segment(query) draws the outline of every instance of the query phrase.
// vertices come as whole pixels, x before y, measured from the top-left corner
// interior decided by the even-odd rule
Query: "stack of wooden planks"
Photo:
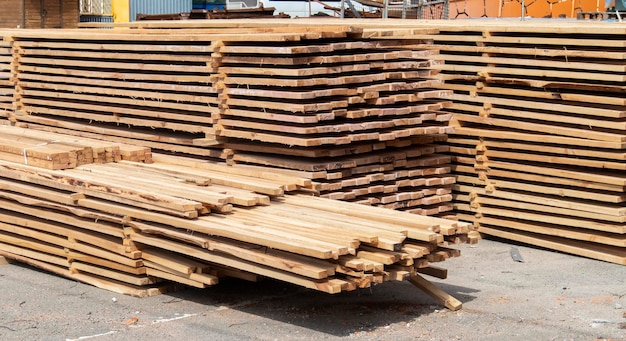
[[[12,42],[17,111],[11,118],[16,125],[93,137],[134,139],[155,148],[225,160],[231,165],[253,172],[268,172],[311,180],[311,192],[325,197],[433,215],[448,214],[454,198],[459,218],[471,220],[485,233],[618,263],[625,263],[624,212],[624,80],[625,25],[613,23],[546,21],[447,21],[218,20],[212,21],[127,23],[113,30],[5,32],[6,42]],[[133,125],[127,118],[147,110],[138,103],[130,104],[117,89],[132,90],[127,84],[141,84],[142,89],[162,86],[162,80],[142,80],[135,77],[176,75],[170,86],[186,84],[181,69],[162,71],[156,65],[196,52],[171,52],[172,44],[205,48],[203,63],[185,65],[204,75],[189,85],[207,87],[193,94],[203,100],[187,102],[179,97],[158,98],[167,105],[207,103],[202,123],[183,122],[167,108],[154,109],[139,121],[164,123],[160,126]],[[109,114],[63,116],[64,112],[76,94],[62,86],[81,83],[50,77],[77,72],[102,61],[102,74],[118,77],[116,67],[131,75],[112,79],[92,94],[107,95]],[[53,72],[40,65],[54,54],[83,49],[86,42],[97,45],[106,42],[111,54],[73,54],[72,61],[58,59]],[[155,48],[159,57],[140,58],[114,44],[123,40],[123,45]],[[199,123],[202,133],[174,129]],[[445,142],[453,114],[456,133]],[[61,44],[40,49],[30,45],[44,43]],[[102,104],[89,96],[90,104],[102,111]],[[47,82],[63,85],[50,90]],[[88,81],[92,75],[81,75],[80,81]],[[97,127],[91,118],[104,119]],[[122,67],[126,58],[135,62]]]
[[[278,27],[273,23],[241,27],[183,21],[168,28],[61,31],[8,31],[12,46],[17,95],[11,120],[18,126],[140,145],[167,151],[225,160],[229,163],[269,168],[315,181],[312,191],[320,196],[431,215],[444,214],[452,209],[450,162],[446,147],[435,143],[445,140],[451,115],[441,111],[450,102],[445,99],[452,91],[441,89],[441,81],[436,79],[436,49],[414,48],[415,40],[409,35],[433,33],[433,28],[408,29],[387,24],[362,27],[347,25],[290,26]]]
[[[6,119],[13,108],[13,96],[15,89],[14,83],[12,81],[12,66],[13,60],[10,42],[0,39],[0,123]]]
[[[451,92],[435,88],[441,83],[435,79],[436,72],[433,68],[433,50],[407,48],[404,32],[385,31],[385,39],[372,33],[363,32],[338,40],[335,33],[325,39],[274,46],[252,41],[225,45],[219,49],[220,63],[218,79],[222,109],[216,122],[216,130],[226,150],[229,163],[279,168],[290,174],[306,177],[315,181],[315,191],[324,197],[398,209],[405,209],[427,214],[436,214],[450,210],[451,186],[454,180],[449,174],[449,157],[440,154],[446,147],[431,145],[436,141],[443,140],[449,131],[448,121],[451,115],[439,111],[448,103],[441,99]],[[309,26],[308,32],[326,29]]]
[[[256,280],[259,276],[273,278],[330,293],[366,288],[380,282],[409,280],[453,309],[459,309],[461,303],[425,281],[419,273],[445,278],[446,270],[430,264],[458,256],[459,250],[448,247],[455,243],[472,241],[471,224],[340,202],[299,194],[293,191],[311,185],[309,180],[264,172],[250,172],[248,168],[155,154],[153,164],[122,161],[115,163],[82,165],[68,170],[51,170],[0,160],[0,255],[27,263],[67,277],[118,292],[138,296],[153,295],[172,288],[172,282],[198,287],[216,284],[222,276]]]
[[[626,265],[626,186],[626,103],[624,99],[626,75],[626,25],[523,22],[512,25],[505,23],[483,22],[470,26],[453,25],[440,26],[440,35],[419,36],[424,39],[432,39],[442,61],[440,78],[445,81],[444,88],[454,90],[453,105],[445,110],[454,114],[455,132],[447,141],[454,159],[453,171],[456,177],[454,199],[459,218],[475,222],[479,232],[584,256]]]
[[[195,146],[214,142],[212,114],[217,108],[217,90],[211,85],[210,77],[214,69],[211,65],[212,40],[198,35],[176,34],[95,34],[88,31],[52,30],[7,32],[4,36],[11,35],[16,95],[14,121],[19,121],[22,125],[35,126],[48,130],[71,131],[86,137],[102,137],[122,143],[132,143],[165,150],[193,153],[201,155],[213,155],[210,151]]]
[[[8,125],[0,125],[0,160],[15,162],[53,170],[67,169],[86,164],[114,162],[123,160],[150,163],[152,158],[150,148],[113,143],[97,140],[81,138],[15,127]]]

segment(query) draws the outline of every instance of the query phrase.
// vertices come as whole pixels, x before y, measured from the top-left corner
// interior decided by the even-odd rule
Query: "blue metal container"
[[[226,5],[226,0],[193,0],[193,9],[209,10],[218,9],[223,9]]]
[[[136,21],[137,14],[151,14],[149,15],[160,14],[189,13],[192,9],[192,0],[130,0],[129,4],[130,6],[130,21]]]

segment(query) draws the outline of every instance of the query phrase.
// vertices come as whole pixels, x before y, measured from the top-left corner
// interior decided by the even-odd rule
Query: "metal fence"
[[[449,19],[449,0],[431,0],[433,1],[425,0],[420,0],[417,6],[417,19]]]
[[[112,0],[80,0],[80,16],[112,16],[113,12],[112,7]]]

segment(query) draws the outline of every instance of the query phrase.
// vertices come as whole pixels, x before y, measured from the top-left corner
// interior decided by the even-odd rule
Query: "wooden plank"
[[[359,219],[355,217],[348,217],[330,212],[316,210],[303,207],[297,207],[286,204],[279,204],[277,203],[270,206],[257,209],[254,210],[255,214],[262,212],[272,215],[291,218],[318,224],[317,229],[325,230],[325,227],[332,227],[332,230],[337,230],[342,231],[337,233],[345,232],[362,242],[370,244],[376,244],[378,240],[384,238],[389,240],[393,240],[393,244],[401,244],[404,240],[407,233],[403,227],[390,224],[381,226],[380,224],[372,223],[364,219]]]
[[[125,256],[126,252],[118,253],[115,252],[119,250],[107,250],[82,243],[68,240],[67,238],[62,238],[43,232],[33,231],[18,225],[0,223],[2,235],[0,237],[3,242],[35,250],[42,250],[48,253],[66,257],[66,249],[75,250],[81,253],[116,262],[116,263],[132,267],[137,267],[137,262],[129,257]]]
[[[568,91],[550,91],[552,88],[543,88],[542,91],[529,90],[519,87],[514,89],[491,86],[487,83],[479,83],[476,87],[480,93],[494,94],[527,97],[541,99],[549,99],[557,101],[578,102],[582,105],[586,105],[591,104],[603,106],[608,105],[616,105],[621,106],[625,105],[626,100],[613,96],[607,96],[607,94],[600,93],[596,94],[592,93],[574,93],[575,88]]]
[[[75,261],[71,263],[70,271],[85,272],[99,276],[134,285],[141,286],[154,284],[157,282],[154,278],[143,276],[135,276],[123,273],[116,271],[94,266],[79,262]]]
[[[462,52],[473,55],[477,54],[514,55],[518,56],[523,55],[537,57],[548,57],[559,60],[567,59],[584,58],[623,60],[626,56],[624,52],[604,50],[598,51],[579,49],[541,48],[515,47],[510,46],[466,45],[461,45],[451,44],[447,45],[439,44],[415,44],[410,47],[418,49],[435,49],[441,51],[442,54],[449,55],[445,52]]]
[[[295,113],[318,112],[331,111],[335,109],[347,107],[348,102],[344,100],[337,101],[337,100],[325,102],[317,100],[307,104],[302,101],[298,101],[295,103],[287,103],[284,98],[281,102],[265,101],[259,99],[235,98],[229,96],[224,103],[229,107],[239,107],[258,108],[280,110]]]
[[[136,297],[147,297],[162,293],[166,291],[166,286],[143,288],[122,283],[116,281],[99,278],[82,274],[70,273],[68,269],[43,262],[34,259],[3,251],[0,250],[0,254],[18,261],[29,264],[36,267],[68,278],[86,283],[101,288],[122,294],[126,294]]]
[[[531,119],[545,121],[549,121],[545,124],[551,124],[550,122],[569,126],[574,125],[579,125],[587,127],[595,127],[608,129],[623,130],[626,126],[622,119],[617,119],[603,118],[601,119],[575,116],[564,114],[552,114],[545,112],[538,112],[523,110],[513,110],[496,107],[492,107],[488,109],[489,115],[496,118],[521,119]],[[451,106],[452,109],[461,110],[470,110],[477,113],[480,113],[485,111],[483,106],[478,106],[456,103]],[[601,103],[602,101],[611,102],[614,97],[588,96],[593,97],[586,100],[591,103]],[[614,101],[620,101],[618,98]]]
[[[542,134],[525,132],[509,131],[499,128],[493,129],[484,126],[482,127],[454,127],[455,135],[470,136],[480,136],[489,138],[511,140],[518,140],[528,142],[532,142],[556,144],[590,147],[603,148],[617,150],[626,148],[626,144],[578,138]]]
[[[610,62],[600,63],[587,60],[583,62],[579,61],[574,57],[569,56],[565,64],[562,59],[553,61],[549,60],[532,58],[523,58],[519,56],[496,57],[488,55],[477,56],[465,55],[460,55],[440,54],[433,57],[433,59],[445,61],[446,64],[455,64],[459,62],[468,63],[475,63],[479,64],[486,63],[493,67],[500,65],[509,65],[522,66],[530,68],[545,69],[545,68],[556,69],[567,69],[572,73],[581,70],[596,72],[602,71],[611,73],[614,72],[626,72],[626,67],[619,62]]]
[[[419,273],[424,274],[435,277],[441,279],[446,279],[448,274],[448,270],[443,268],[432,265],[429,265],[429,266],[415,269]]]
[[[48,222],[52,221],[73,226],[81,226],[82,229],[94,231],[119,238],[123,238],[123,232],[119,227],[105,223],[96,224],[90,221],[92,219],[81,219],[82,212],[78,209],[71,208],[60,205],[56,206],[44,199],[35,199],[25,200],[16,194],[4,192],[0,192],[0,196],[2,196],[2,204],[6,211],[2,217],[2,221],[19,225],[19,220],[25,217],[17,217],[7,211],[29,215],[32,217],[38,217],[40,210],[36,208],[27,206],[39,206],[48,209],[46,213],[46,219]],[[96,217],[103,222],[121,223],[121,219],[104,213],[97,215],[85,217],[90,218]],[[27,195],[35,196],[42,192],[33,187],[33,190],[26,189]],[[33,228],[37,228],[37,219],[31,219],[30,223],[33,224]],[[66,212],[71,212],[79,217],[74,217],[63,212],[64,207]],[[43,228],[39,229],[49,230],[54,227]],[[57,212],[52,209],[56,209],[62,212]],[[59,197],[63,194],[57,193]],[[5,198],[13,201],[4,200]],[[9,189],[14,189],[10,186]]]
[[[233,260],[231,257],[215,254],[211,254],[204,252],[199,252],[195,249],[162,239],[154,238],[149,239],[144,236],[135,235],[134,237],[140,242],[148,245],[186,254],[187,255],[192,255],[197,258],[211,262],[229,266],[254,273],[274,278],[296,284],[309,288],[332,293],[337,293],[341,291],[341,287],[334,284],[328,281],[312,281],[299,276],[292,275],[255,264]]]
[[[583,190],[574,190],[562,187],[558,187],[535,185],[527,183],[521,183],[512,181],[496,180],[490,180],[487,184],[485,181],[463,175],[456,175],[457,182],[467,184],[473,184],[481,186],[485,186],[489,185],[490,188],[515,189],[533,193],[554,195],[575,198],[585,198],[591,200],[595,200],[610,203],[622,203],[626,198],[626,196],[617,194],[587,191]]]
[[[558,170],[554,170],[549,168],[543,168],[545,173],[531,174],[523,172],[524,166],[522,165],[518,168],[521,172],[505,171],[500,170],[495,167],[490,168],[485,172],[472,166],[454,165],[453,170],[460,173],[474,173],[486,177],[490,180],[506,179],[511,180],[511,179],[522,182],[544,183],[557,186],[569,186],[594,190],[617,192],[625,192],[624,185],[613,185],[600,182],[595,182],[591,181],[559,177]],[[538,174],[548,174],[546,176]],[[618,181],[617,177],[615,180]]]
[[[600,132],[581,129],[563,127],[554,125],[521,122],[517,120],[510,120],[487,117],[489,118],[461,114],[457,114],[454,118],[460,121],[478,123],[493,126],[506,127],[510,127],[514,124],[518,129],[555,135],[560,135],[591,140],[596,140],[614,143],[618,145],[622,145],[625,144],[626,139],[622,133]]]
[[[535,221],[533,216],[528,217],[510,216],[503,217],[488,208],[481,207],[481,213],[485,214],[479,218],[475,218],[474,222],[480,225],[484,224],[490,226],[502,226],[511,229],[530,232],[538,234],[556,236],[572,240],[578,240],[591,242],[609,246],[626,247],[626,236],[623,235],[623,230],[616,233],[606,233],[590,230],[583,224],[575,224],[568,223],[561,225],[563,221],[559,220],[554,214],[552,217],[556,217],[551,221]],[[466,211],[468,208],[462,204],[458,204],[458,209]]]
[[[205,122],[205,124],[198,124],[190,119],[190,123],[176,123],[174,119],[182,117],[181,113],[171,113],[154,110],[135,110],[131,108],[122,107],[104,106],[93,104],[80,104],[57,101],[46,99],[42,100],[29,98],[23,101],[25,111],[29,114],[37,114],[54,115],[64,117],[95,121],[144,127],[155,129],[159,128],[172,130],[176,130],[193,133],[207,133],[211,134],[215,131],[206,124],[211,122],[211,119],[205,117],[196,119]],[[20,114],[19,120],[24,121],[31,121],[36,120]],[[159,119],[149,119],[157,116],[162,116],[167,120]],[[53,109],[59,107],[63,109]],[[114,113],[119,110],[119,114]],[[94,113],[92,109],[97,111]],[[130,116],[136,114],[138,116]]]
[[[404,51],[382,52],[359,53],[359,51],[352,51],[352,53],[347,55],[329,55],[325,54],[321,55],[275,56],[264,56],[261,61],[256,57],[233,54],[227,54],[222,57],[221,62],[225,65],[235,64],[236,65],[248,64],[257,65],[282,65],[286,66],[299,65],[319,65],[345,63],[355,63],[369,61],[377,61],[389,59],[410,58],[420,56],[419,51]],[[431,55],[431,50],[421,54]]]
[[[188,96],[184,95],[127,90],[97,89],[82,87],[51,85],[34,84],[29,82],[19,82],[23,89],[19,92],[23,96],[45,97],[53,99],[58,98],[69,99],[87,102],[109,103],[111,104],[144,107],[152,107],[173,109],[175,112],[190,111],[209,113],[216,112],[217,107],[208,105],[218,101],[211,97]],[[186,121],[211,123],[211,121],[203,120],[199,114],[193,115],[190,114]],[[100,95],[109,95],[117,97],[94,96],[93,94],[59,93],[57,91],[81,91],[87,93],[96,93]],[[49,91],[30,90],[33,88],[41,88],[55,90]],[[186,101],[191,102],[197,102],[191,104],[181,103]],[[176,103],[164,102],[168,100],[174,101]],[[135,114],[141,116],[141,111]],[[118,96],[130,97],[132,98],[123,98]]]
[[[391,211],[380,208],[361,206],[339,202],[334,202],[329,200],[318,198],[306,199],[307,207],[313,207],[335,213],[345,214],[349,216],[361,217],[385,223],[391,223],[400,225],[411,228],[407,230],[408,237],[412,239],[421,240],[432,242],[437,242],[438,238],[436,232],[438,228],[439,224],[431,224],[427,221],[435,221],[424,217],[417,218],[409,214]],[[287,203],[295,205],[303,205],[304,201],[306,197],[298,196],[289,196],[285,198]],[[377,217],[376,213],[381,211],[389,213],[382,216]],[[437,221],[442,223],[444,221]]]
[[[436,45],[442,42],[470,42],[478,44],[505,44],[528,45],[532,47],[539,45],[555,45],[560,46],[564,45],[573,46],[594,46],[607,48],[614,47],[626,47],[624,43],[619,41],[594,39],[553,37],[529,37],[490,35],[445,35],[441,36],[435,35],[413,35],[412,39],[433,39]]]
[[[545,174],[556,177],[579,180],[587,182],[594,182],[600,184],[606,184],[614,187],[605,187],[606,190],[622,191],[626,183],[623,179],[620,178],[620,172],[603,171],[591,172],[586,172],[579,169],[581,168],[568,168],[546,167],[542,165],[536,166],[511,163],[497,161],[490,159],[489,162],[489,167],[493,169],[504,169],[508,170],[515,169],[525,172],[537,174]]]
[[[21,127],[31,128],[37,130],[58,133],[64,133],[70,135],[93,138],[103,137],[99,135],[101,128],[78,123],[69,122],[61,119],[53,119],[41,117],[29,116],[23,116],[20,120],[27,120],[30,122],[37,122],[37,124],[29,123],[17,123]],[[155,142],[154,139],[159,140],[159,136],[148,137],[148,140],[106,135],[106,139],[118,142],[139,145],[166,151],[176,152],[216,158],[222,158],[222,151],[209,148],[191,147],[187,145],[169,142]],[[119,131],[122,133],[114,132],[116,134],[123,134],[125,131]],[[75,128],[80,130],[73,130]]]
[[[156,195],[152,193],[120,187],[115,188],[116,184],[103,182],[99,182],[98,179],[82,174],[79,176],[76,174],[71,175],[64,173],[53,173],[25,165],[19,165],[0,161],[0,166],[3,170],[3,176],[15,179],[31,179],[55,188],[63,189],[75,192],[84,192],[97,197],[104,197],[110,199],[117,198],[121,201],[132,200],[138,203],[144,203],[149,204],[155,207],[163,207],[172,210],[177,210],[186,211],[201,209],[201,204],[189,200],[185,200],[165,195]],[[46,178],[56,175],[59,180],[47,180]],[[16,172],[24,172],[21,176]],[[123,194],[123,198],[117,196]]]
[[[173,73],[208,74],[215,71],[206,65],[202,66],[169,64],[161,63],[148,63],[146,59],[141,63],[134,63],[127,60],[123,62],[97,61],[90,61],[86,59],[79,60],[67,59],[41,58],[24,56],[20,56],[20,66],[28,66],[36,68],[36,65],[43,65],[47,68],[50,66],[64,69],[79,68],[88,68],[94,70],[101,68],[107,70],[127,70],[153,72]]]
[[[209,84],[195,84],[159,82],[128,82],[124,80],[74,77],[68,75],[62,76],[33,73],[20,73],[15,76],[20,82],[31,87],[72,91],[73,88],[77,91],[91,93],[101,93],[111,95],[119,93],[143,95],[138,97],[144,97],[145,91],[149,90],[147,98],[160,98],[172,100],[183,99],[188,99],[191,101],[197,101],[194,96],[202,96],[202,100],[197,102],[213,100],[211,103],[217,103],[217,89]],[[117,91],[117,89],[134,89],[142,92],[126,92],[122,90]],[[11,82],[6,85],[12,85]]]
[[[248,75],[277,76],[300,77],[309,77],[323,75],[330,75],[343,73],[360,72],[365,72],[371,70],[370,65],[368,64],[351,64],[349,65],[342,65],[322,67],[301,67],[296,69],[288,68],[275,68],[266,66],[262,68],[254,67],[232,66],[223,66],[219,68],[219,72],[226,74],[233,75],[241,74]]]
[[[263,78],[251,77],[231,76],[229,75],[223,78],[222,83],[230,85],[247,85],[254,86],[267,85],[279,87],[302,87],[325,86],[345,86],[349,84],[364,84],[374,82],[383,81],[387,79],[386,74],[376,73],[363,76],[342,76],[330,78],[282,79],[284,78]],[[428,72],[422,72],[422,77],[428,76]]]
[[[3,265],[5,265],[12,264],[12,260],[9,258],[3,257],[5,256],[0,256],[0,266]]]
[[[174,45],[166,46],[156,46],[144,45],[144,47],[137,46],[135,52],[131,52],[132,47],[109,44],[65,44],[61,45],[52,43],[48,44],[41,42],[37,47],[49,47],[45,49],[26,46],[23,41],[19,41],[14,44],[13,53],[19,54],[21,58],[38,56],[50,58],[55,57],[81,59],[103,59],[122,60],[127,61],[131,60],[144,61],[164,61],[181,63],[186,62],[190,62],[206,64],[212,61],[210,53],[213,49],[199,46],[186,46],[190,52],[202,52],[202,54],[176,53],[175,49],[181,49],[185,47]],[[161,52],[166,52],[169,54],[161,53],[145,53],[150,51]],[[50,47],[65,48],[62,50],[51,49]],[[101,52],[107,49],[110,49],[116,52]],[[22,63],[27,61],[20,58]],[[96,67],[102,67],[103,63]],[[93,49],[95,52],[88,51]],[[131,51],[123,51],[127,49]]]
[[[43,262],[43,263],[55,266],[65,267],[66,269],[69,265],[69,262],[63,257],[59,257],[49,253],[40,252],[36,249],[32,249],[26,248],[21,245],[15,245],[0,243],[0,252],[8,256],[4,259],[8,259],[11,261],[23,257]]]
[[[415,274],[409,278],[409,281],[418,288],[422,290],[447,308],[453,311],[458,310],[462,308],[462,303],[452,296],[425,279],[418,274]]]
[[[325,97],[342,96],[348,96],[352,91],[348,88],[317,89],[309,90],[291,91],[272,89],[257,89],[235,88],[225,88],[222,93],[226,95],[233,96],[259,97],[272,98],[277,98],[285,100],[311,100]]]
[[[148,52],[164,52],[184,54],[191,53],[204,54],[208,54],[214,51],[214,46],[211,44],[200,44],[196,45],[182,44],[166,44],[155,42],[155,44],[124,44],[108,42],[100,42],[94,41],[90,42],[80,41],[74,42],[70,44],[62,41],[46,40],[17,40],[13,42],[13,46],[20,49],[44,49],[48,54],[48,51],[55,51],[56,49],[75,50],[86,51],[84,50],[101,51],[129,51],[145,53]]]
[[[153,173],[142,172],[141,168],[120,166],[108,167],[105,165],[99,165],[95,166],[85,165],[78,169],[82,172],[87,172],[96,176],[101,180],[116,181],[125,170],[132,174],[134,173],[138,175],[126,175],[124,181],[148,190],[157,195],[159,194],[170,195],[199,202],[205,207],[218,210],[231,203],[233,198],[225,194],[212,191],[206,191],[203,186],[196,184],[191,184],[174,179],[166,176]]]
[[[125,40],[134,41],[167,42],[203,42],[208,45],[213,41],[251,41],[274,42],[299,41],[301,38],[301,34],[293,33],[266,33],[261,35],[249,34],[251,35],[239,34],[213,34],[209,36],[203,35],[193,35],[169,32],[160,34],[136,34],[136,32],[130,33],[117,33],[113,31],[97,31],[75,30],[63,30],[63,32],[46,32],[47,39],[67,39],[70,33],[73,40],[97,41],[121,41]],[[13,34],[14,39],[20,40],[37,39],[41,37],[42,32],[37,30],[26,32],[21,32],[18,34]]]
[[[494,150],[490,149],[483,155],[476,157],[479,159],[494,158],[494,160],[502,159],[505,160],[519,160],[521,164],[525,161],[534,161],[539,165],[547,165],[554,164],[553,169],[560,165],[575,167],[589,167],[599,169],[605,168],[609,172],[620,171],[624,169],[624,164],[620,161],[615,162],[604,160],[580,158],[576,158],[565,156],[550,156],[549,150],[544,150],[544,153],[530,153],[528,152],[524,153]],[[450,152],[458,153],[466,151],[458,148],[452,147]]]
[[[177,75],[157,74],[143,73],[121,72],[93,71],[89,71],[77,69],[69,69],[40,66],[18,65],[18,71],[21,73],[33,73],[37,74],[41,73],[53,75],[77,77],[83,77],[93,79],[105,79],[135,81],[184,82],[206,84],[210,82],[208,74],[199,76],[191,74],[187,75]]]
[[[506,199],[510,205],[517,205],[521,208],[539,211],[544,211],[573,216],[587,217],[593,219],[617,222],[626,222],[626,210],[618,205],[599,204],[579,199],[572,199],[557,197],[542,196],[537,194],[530,194],[509,192],[505,190],[486,191],[484,188],[455,184],[453,188],[457,192],[466,193],[479,203],[484,200],[492,201],[485,196],[497,198]],[[469,202],[469,197],[459,196],[459,194],[455,194],[456,200],[463,202]]]
[[[187,278],[189,275],[185,276],[182,273],[181,275],[175,274],[157,269],[155,268],[159,266],[154,263],[150,262],[146,262],[148,266],[146,269],[148,274],[153,277],[161,278],[184,284],[190,286],[202,289],[206,288],[205,283]]]
[[[161,163],[171,165],[169,166],[176,165],[187,167],[187,171],[193,171],[193,169],[211,171],[238,175],[253,178],[263,179],[285,184],[283,189],[287,190],[291,187],[290,184],[294,184],[303,187],[310,187],[310,181],[299,176],[281,175],[278,174],[279,170],[268,169],[264,168],[261,172],[257,168],[250,170],[248,167],[237,165],[230,166],[223,164],[208,162],[202,162],[194,159],[181,157],[173,157],[160,154],[154,156],[154,160]],[[174,171],[172,166],[169,170]]]
[[[227,129],[233,127],[236,129],[243,128],[288,134],[313,135],[316,134],[342,133],[351,133],[352,136],[355,132],[371,130],[391,130],[421,125],[423,121],[422,117],[391,118],[382,120],[372,120],[368,122],[333,124],[318,124],[314,126],[298,126],[285,123],[278,124],[274,123],[236,119],[222,118],[219,123]]]
[[[626,160],[626,153],[619,150],[609,150],[605,149],[601,150],[593,148],[576,148],[548,143],[532,143],[531,135],[520,134],[510,132],[511,137],[521,137],[528,136],[523,143],[512,139],[508,140],[504,139],[484,138],[482,140],[472,139],[471,136],[462,136],[453,135],[449,137],[447,141],[452,145],[468,145],[473,148],[477,148],[483,146],[490,150],[497,150],[502,149],[537,152],[548,154],[575,155],[578,159],[588,158],[592,158],[621,161]],[[553,162],[557,164],[562,162]]]
[[[622,248],[618,248],[593,244],[561,238],[516,231],[517,232],[501,228],[494,228],[481,225],[480,232],[490,235],[517,241],[564,252],[623,265],[626,265],[626,251]]]

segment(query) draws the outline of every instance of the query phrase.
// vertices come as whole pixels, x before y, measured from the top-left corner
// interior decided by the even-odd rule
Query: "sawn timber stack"
[[[433,39],[435,48],[440,51],[440,79],[445,80],[444,88],[454,90],[451,107],[445,109],[454,115],[455,133],[447,140],[454,162],[453,171],[456,177],[454,199],[459,218],[474,222],[479,232],[584,256],[626,265],[626,186],[626,103],[624,99],[626,75],[626,26],[599,24],[577,25],[570,23],[559,24],[535,22],[510,24],[486,22],[482,25],[463,27],[457,25],[439,26],[439,35],[420,37]]]
[[[302,85],[304,92],[294,85],[282,92],[271,84],[253,84],[255,79],[297,82],[307,78],[341,79],[348,72],[335,57],[333,66],[336,73],[318,77],[319,67],[298,63],[300,57],[326,57],[327,51],[297,53],[294,47],[335,46],[337,42],[379,42],[383,50],[395,53],[410,51],[421,59],[430,54],[426,81],[440,80],[431,90],[454,90],[454,96],[444,96],[441,102],[454,102],[453,108],[444,104],[434,112],[445,121],[453,114],[457,116],[457,135],[433,154],[438,162],[410,174],[435,174],[447,181],[451,158],[455,158],[457,178],[457,207],[464,217],[471,218],[484,232],[577,254],[622,263],[625,258],[623,244],[623,173],[624,155],[623,126],[624,39],[626,26],[619,23],[566,22],[533,20],[528,22],[468,21],[326,21],[314,20],[256,21],[208,21],[177,23],[133,23],[119,25],[131,28],[89,32],[92,40],[97,34],[142,35],[171,35],[217,34],[203,40],[224,50],[213,50],[210,83],[218,102],[211,126],[216,135],[217,142],[206,135],[174,145],[165,142],[168,148],[226,160],[231,164],[258,171],[271,167],[277,172],[313,179],[315,192],[324,196],[397,208],[409,202],[394,197],[403,177],[410,169],[395,169],[409,158],[406,147],[417,148],[445,139],[445,134],[415,136],[388,141],[370,140],[345,143],[345,134],[326,132],[330,140],[319,139],[317,128],[330,126],[323,118],[344,121],[346,116],[323,115],[325,109],[310,105],[308,95],[341,114],[334,106],[349,95],[337,94],[338,85]],[[58,119],[42,122],[42,114],[36,114],[38,122],[20,121],[16,112],[13,123],[33,128],[99,135],[93,124],[84,120],[75,124]],[[272,47],[285,43],[288,58],[278,53],[264,53],[273,72],[279,71],[284,74],[258,75],[249,70],[251,65],[263,67],[256,55],[232,49]],[[291,146],[276,140],[279,122],[288,122],[285,143],[300,142]],[[21,39],[35,39],[7,30],[4,43],[10,46]],[[421,204],[422,188],[411,188],[408,201]],[[449,199],[450,184],[445,186],[429,202]],[[286,107],[268,108],[258,103],[275,105],[277,93],[285,96]],[[255,104],[232,101],[244,97],[250,85]],[[350,94],[348,109],[369,100]],[[423,210],[431,213],[449,210],[449,202]],[[18,80],[18,66],[13,59],[11,80]],[[215,39],[219,34],[238,35],[237,39]],[[280,121],[284,117],[311,120],[298,122]],[[247,108],[235,113],[229,111],[231,105]],[[227,135],[246,133],[247,137],[220,136],[218,130]],[[386,97],[384,91],[374,95],[375,102]],[[18,105],[20,85],[13,81]],[[247,80],[240,84],[228,82],[243,76]],[[76,42],[66,36],[56,36],[70,44]],[[294,98],[309,106],[294,107]],[[450,145],[453,153],[440,155]],[[249,69],[236,69],[239,62]],[[392,160],[379,157],[393,154]],[[238,128],[233,121],[248,126]],[[342,52],[328,55],[344,57]],[[332,122],[332,128],[344,127]],[[393,40],[397,45],[384,45]]]
[[[406,34],[433,33],[433,29],[403,29],[375,25],[368,29],[344,25],[332,25],[323,27],[187,28],[183,24],[176,29],[45,31],[6,31],[5,40],[11,42],[16,96],[10,120],[19,126],[135,144],[172,152],[190,154],[230,163],[266,168],[313,180],[315,193],[324,197],[432,215],[444,214],[452,209],[450,163],[446,147],[435,143],[445,140],[451,115],[440,111],[450,103],[445,98],[452,92],[440,88],[442,82],[436,79],[436,50],[412,47],[417,41],[407,38]]]
[[[437,79],[444,82],[439,89],[455,91],[454,95],[442,97],[454,104],[438,111],[438,115],[453,114],[456,133],[444,144],[454,161],[453,172],[456,178],[454,199],[459,218],[471,220],[484,233],[620,264],[626,264],[624,212],[625,104],[624,99],[626,26],[620,23],[571,22],[531,20],[526,22],[488,21],[359,21],[342,20],[341,23],[363,28],[363,34],[376,39],[391,39],[402,36],[404,48],[423,53],[433,51],[430,60],[441,61],[431,64]],[[268,22],[215,22],[190,23],[194,27],[268,27]],[[322,193],[332,197],[362,202],[358,197],[365,188],[357,188],[349,191]],[[333,21],[302,20],[283,23],[296,27],[318,27]],[[319,166],[327,172],[311,176],[341,177],[321,164],[310,163],[306,166]],[[254,159],[240,150],[231,160],[241,163]],[[255,155],[258,164],[280,165],[283,159],[270,158],[264,163]],[[152,23],[142,26],[154,29],[176,27],[169,24]],[[343,179],[319,185],[342,187]],[[365,176],[345,179],[367,182]],[[373,25],[386,30],[377,31]]]
[[[171,287],[171,282],[200,287],[216,284],[224,276],[255,280],[259,276],[273,278],[329,293],[353,290],[392,280],[410,280],[454,310],[460,308],[460,303],[438,289],[432,290],[418,272],[445,277],[445,270],[428,265],[460,254],[447,245],[467,240],[471,224],[411,214],[297,194],[296,190],[311,185],[309,180],[268,173],[250,172],[245,168],[156,154],[152,164],[123,161],[114,163],[82,165],[68,170],[51,170],[0,160],[0,199],[3,209],[0,213],[0,254],[67,277],[119,292],[139,296],[156,294]]]
[[[4,121],[8,117],[8,113],[13,109],[14,94],[15,88],[12,78],[12,67],[13,61],[10,41],[9,42],[0,39],[0,122]]]
[[[450,176],[449,157],[440,154],[448,150],[443,146],[433,146],[434,142],[444,140],[450,128],[446,125],[451,116],[440,112],[448,103],[442,99],[451,92],[435,88],[440,85],[433,67],[433,50],[407,48],[410,41],[394,30],[383,30],[386,34],[364,38],[365,33],[360,33],[357,39],[319,39],[313,42],[284,44],[280,46],[261,44],[255,41],[227,44],[219,49],[220,58],[219,77],[216,82],[219,89],[222,109],[216,122],[216,131],[224,145],[228,163],[276,169],[295,176],[303,176],[315,181],[314,192],[324,197],[428,214],[437,214],[451,209],[451,185],[455,180]],[[314,31],[321,28],[307,28]]]

